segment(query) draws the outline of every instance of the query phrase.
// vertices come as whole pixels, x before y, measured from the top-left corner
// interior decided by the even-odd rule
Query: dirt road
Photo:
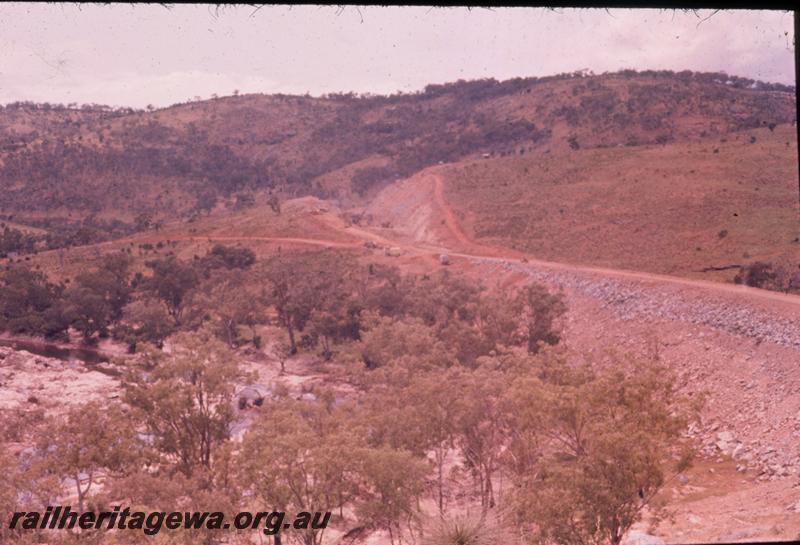
[[[782,305],[795,310],[800,306],[800,296],[758,289],[746,286],[691,279],[660,274],[601,267],[569,264],[538,259],[529,254],[506,248],[484,245],[470,239],[462,227],[457,215],[447,201],[445,180],[437,171],[440,167],[433,167],[405,181],[410,185],[405,192],[425,196],[421,200],[432,209],[425,217],[426,226],[406,237],[384,231],[380,234],[358,226],[345,226],[332,217],[328,222],[331,230],[340,232],[356,240],[349,242],[325,239],[294,237],[276,237],[248,235],[226,236],[213,235],[205,236],[193,236],[177,234],[149,234],[130,237],[130,241],[137,243],[154,243],[166,237],[173,241],[196,242],[269,242],[337,248],[357,248],[370,241],[386,246],[398,246],[407,254],[438,254],[445,253],[451,256],[502,264],[509,261],[526,264],[532,268],[598,275],[610,278],[695,288],[714,293],[729,294],[754,301],[759,301]],[[120,241],[107,241],[93,246],[98,247],[118,244]],[[373,211],[377,217],[387,213],[379,207]],[[397,198],[393,195],[392,204],[396,205]],[[426,239],[418,234],[424,231]],[[58,251],[52,250],[42,254]]]

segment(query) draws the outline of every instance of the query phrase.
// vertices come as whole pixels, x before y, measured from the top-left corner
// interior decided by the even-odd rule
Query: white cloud
[[[281,92],[274,80],[260,76],[226,73],[209,73],[197,70],[171,72],[164,74],[141,74],[128,72],[92,77],[63,77],[52,83],[30,82],[16,85],[12,83],[7,89],[0,89],[0,102],[9,101],[14,97],[21,97],[38,102],[48,101],[66,103],[75,102],[81,104],[88,102],[118,106],[132,105],[140,107],[150,104],[157,105],[186,101],[197,97],[210,98],[212,94],[228,95],[237,90],[243,93],[254,92]]]
[[[143,106],[149,103],[161,106],[212,93],[251,92],[323,93],[333,91],[388,92],[419,89],[428,83],[483,77],[503,79],[517,76],[542,75],[588,68],[598,72],[629,68],[712,70],[783,83],[794,83],[792,14],[762,11],[722,11],[704,20],[712,12],[690,13],[655,10],[546,10],[539,8],[468,9],[348,7],[341,14],[335,8],[310,6],[249,8],[180,5],[169,10],[155,5],[1,4],[0,9],[0,102],[26,100]]]

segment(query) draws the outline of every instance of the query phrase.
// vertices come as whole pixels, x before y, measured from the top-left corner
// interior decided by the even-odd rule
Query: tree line
[[[140,341],[160,346],[169,335],[179,330],[194,330],[207,322],[231,348],[248,342],[260,347],[258,326],[273,322],[285,329],[290,354],[296,353],[299,346],[319,348],[324,359],[331,359],[336,345],[360,339],[366,323],[374,319],[407,324],[422,324],[451,346],[458,347],[457,356],[465,361],[472,361],[502,344],[527,347],[532,353],[538,350],[538,343],[557,344],[556,322],[565,309],[561,296],[534,284],[510,294],[501,290],[490,293],[485,287],[445,272],[435,275],[403,275],[395,268],[377,265],[353,266],[352,260],[335,252],[307,252],[280,254],[260,264],[248,248],[215,245],[202,257],[183,261],[172,254],[145,261],[147,272],[133,271],[133,258],[124,252],[105,255],[99,267],[55,284],[43,272],[24,263],[9,264],[0,277],[0,329],[17,334],[39,335],[51,338],[65,338],[71,328],[80,333],[83,341],[90,344],[110,336],[128,342],[133,352]],[[367,367],[380,366],[380,356],[366,358]]]

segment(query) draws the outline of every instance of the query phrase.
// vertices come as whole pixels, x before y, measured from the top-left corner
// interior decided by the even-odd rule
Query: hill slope
[[[795,120],[793,88],[764,84],[720,74],[627,71],[598,77],[579,74],[501,81],[487,80],[428,86],[423,93],[385,97],[332,96],[323,98],[249,95],[184,104],[152,112],[82,108],[7,106],[0,114],[0,213],[16,215],[16,220],[45,226],[85,221],[96,224],[115,219],[133,225],[137,217],[172,218],[212,210],[217,206],[249,202],[251,194],[278,190],[283,196],[313,194],[319,196],[361,194],[441,161],[454,161],[479,154],[505,155],[539,150],[543,152],[676,141]]]
[[[795,127],[786,125],[771,130],[759,129],[674,144],[572,151],[568,154],[530,154],[520,157],[465,161],[443,169],[448,201],[455,207],[469,236],[486,244],[495,244],[529,252],[543,259],[706,278],[732,279],[737,271],[734,266],[761,260],[787,264],[796,269],[800,259],[800,229],[798,221],[798,172]],[[703,271],[703,269],[733,267],[724,271]]]

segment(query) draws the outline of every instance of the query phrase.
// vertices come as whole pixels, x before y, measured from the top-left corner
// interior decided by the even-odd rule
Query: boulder
[[[769,531],[769,528],[759,527],[749,527],[730,531],[720,536],[718,541],[739,541],[752,538],[759,535],[768,535]]]
[[[623,540],[623,545],[666,545],[662,538],[636,530],[632,530],[627,534]]]
[[[723,431],[718,433],[717,434],[717,439],[722,442],[729,443],[733,441],[734,437],[732,433],[728,431]]]

